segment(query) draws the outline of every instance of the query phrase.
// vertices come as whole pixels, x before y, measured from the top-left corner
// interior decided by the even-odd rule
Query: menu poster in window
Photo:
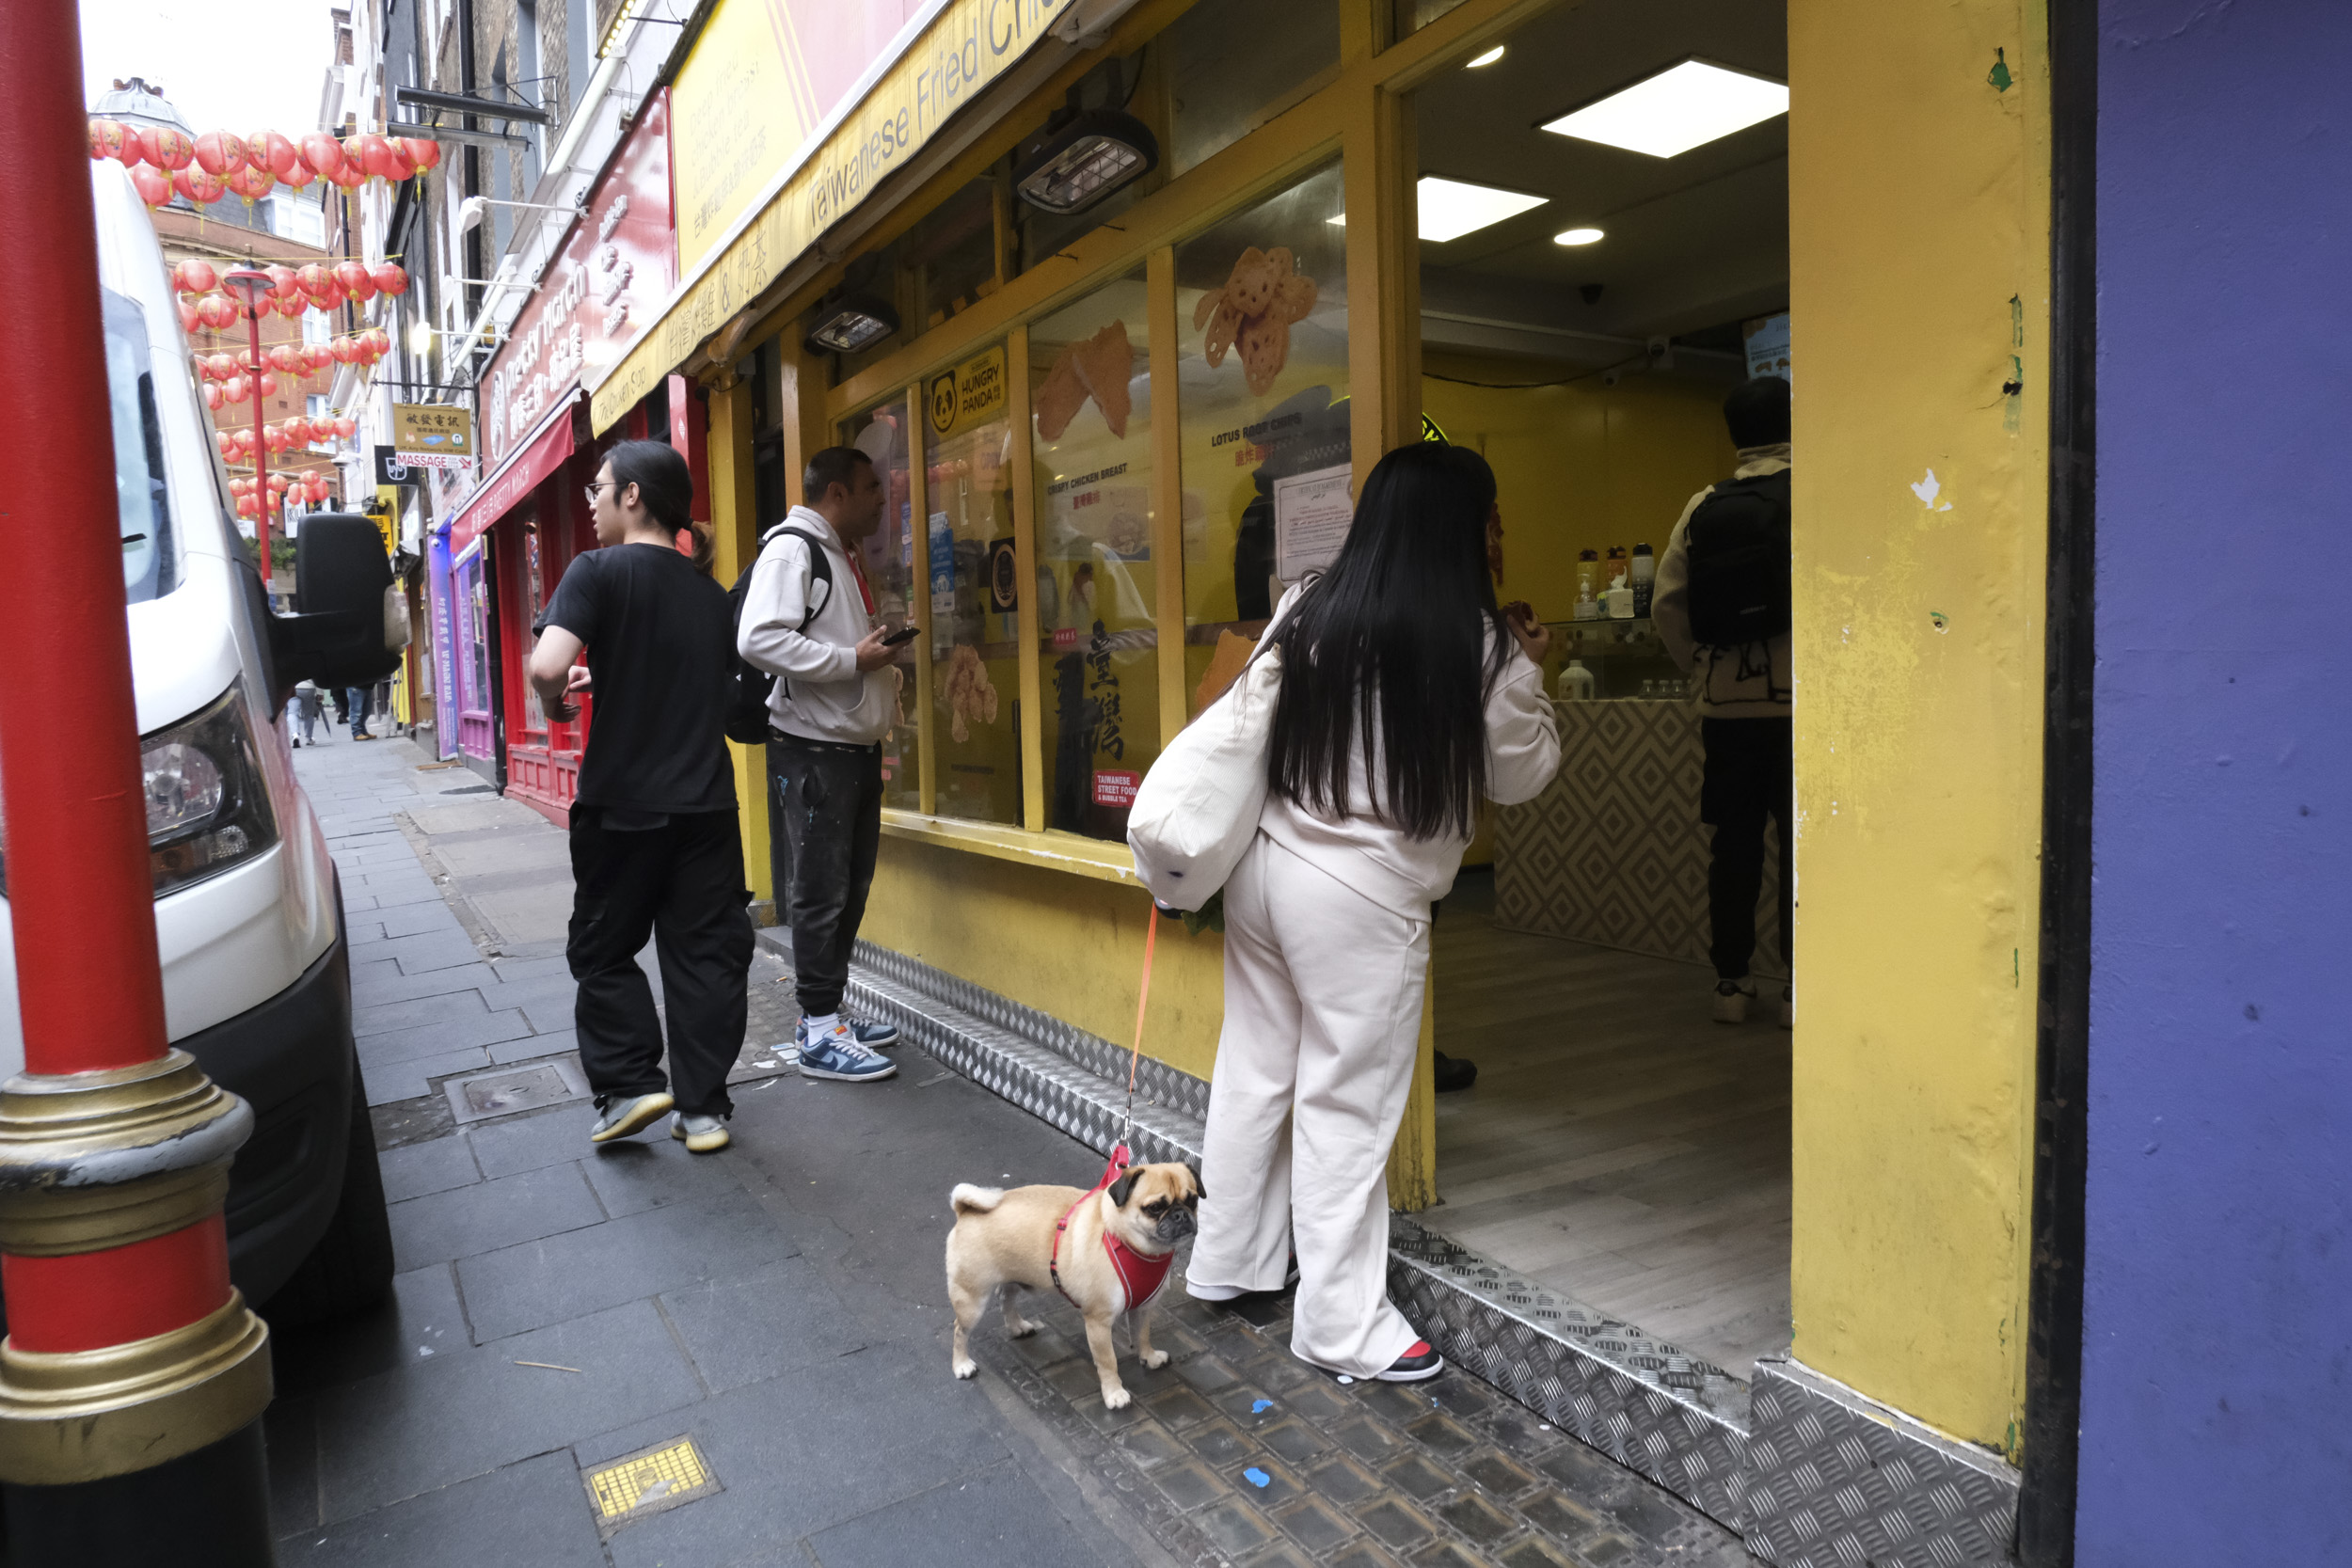
[[[1275,480],[1274,488],[1277,574],[1284,583],[1295,583],[1311,572],[1327,567],[1340,551],[1353,517],[1352,467],[1342,465]]]

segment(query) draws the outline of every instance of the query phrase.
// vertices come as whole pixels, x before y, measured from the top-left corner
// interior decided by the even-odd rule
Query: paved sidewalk
[[[951,1559],[955,1568],[1303,1564],[1725,1565],[1749,1561],[1728,1531],[1459,1372],[1412,1389],[1336,1384],[1290,1359],[1279,1305],[1262,1325],[1178,1298],[1160,1340],[1178,1359],[1159,1373],[1121,1365],[1137,1405],[1104,1413],[1072,1308],[1031,1301],[1044,1332],[1008,1342],[993,1320],[975,1337],[980,1377],[951,1379],[941,1254],[952,1182],[1093,1181],[1101,1156],[909,1047],[886,1085],[803,1081],[768,1045],[788,1038],[793,1011],[781,963],[761,955],[729,1151],[699,1159],[660,1133],[597,1150],[585,1137],[591,1111],[572,1091],[571,985],[559,954],[571,892],[563,834],[404,741],[346,742],[295,752],[344,878],[361,1063],[370,1085],[400,1267],[394,1304],[360,1323],[280,1336],[269,1433],[281,1562],[503,1568],[578,1564],[878,1568]],[[718,1488],[706,1493],[674,1459],[664,1474],[691,1499],[600,1533],[589,1480],[611,1464],[685,1440]]]

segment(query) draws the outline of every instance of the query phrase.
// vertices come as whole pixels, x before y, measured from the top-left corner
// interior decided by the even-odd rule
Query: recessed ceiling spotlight
[[[1604,231],[1598,228],[1581,227],[1568,230],[1554,236],[1554,244],[1565,246],[1579,246],[1591,245],[1604,239]]]
[[[1465,69],[1479,69],[1496,62],[1502,58],[1506,52],[1506,46],[1499,45],[1466,62]]]
[[[1545,131],[1668,159],[1788,111],[1788,89],[1785,84],[1694,60],[1687,61],[1541,126]]]

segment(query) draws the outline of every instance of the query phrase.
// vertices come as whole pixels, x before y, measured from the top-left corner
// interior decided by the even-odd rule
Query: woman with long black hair
[[[1386,1164],[1412,1079],[1422,1008],[1433,902],[1451,889],[1482,798],[1508,804],[1534,798],[1557,771],[1560,740],[1538,669],[1549,639],[1524,605],[1499,608],[1491,571],[1500,558],[1501,521],[1492,469],[1471,450],[1430,442],[1389,452],[1367,478],[1346,542],[1329,571],[1285,594],[1267,633],[1283,659],[1269,752],[1269,798],[1256,840],[1225,886],[1225,1018],[1211,1090],[1198,1238],[1187,1273],[1192,1295],[1215,1301],[1283,1286],[1290,1243],[1300,1271],[1291,1347],[1303,1360],[1339,1373],[1397,1382],[1435,1376],[1443,1362],[1387,1300]]]

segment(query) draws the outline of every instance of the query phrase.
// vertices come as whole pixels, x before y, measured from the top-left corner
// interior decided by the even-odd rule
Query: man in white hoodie
[[[1757,991],[1748,968],[1756,943],[1756,909],[1761,890],[1766,821],[1776,822],[1779,838],[1780,948],[1784,963],[1791,963],[1793,945],[1792,697],[1790,618],[1790,388],[1781,377],[1758,377],[1736,388],[1725,400],[1724,417],[1740,462],[1731,480],[1693,495],[1677,522],[1657,573],[1652,617],[1669,656],[1697,678],[1704,753],[1700,820],[1713,828],[1708,885],[1712,958],[1717,973],[1712,1016],[1727,1025],[1744,1022]],[[1793,1024],[1793,989],[1784,987],[1779,1012],[1783,1027]]]
[[[768,533],[746,592],[738,631],[738,651],[745,662],[777,676],[769,704],[771,832],[779,846],[776,895],[791,927],[801,1020],[795,1034],[803,1077],[866,1083],[890,1077],[897,1069],[874,1048],[895,1042],[898,1031],[886,1023],[850,1020],[841,1010],[849,966],[879,856],[882,741],[893,721],[896,689],[886,666],[897,657],[877,623],[859,548],[879,528],[885,493],[870,458],[855,448],[832,447],[812,455],[803,475],[808,504],[793,506],[784,523]]]

